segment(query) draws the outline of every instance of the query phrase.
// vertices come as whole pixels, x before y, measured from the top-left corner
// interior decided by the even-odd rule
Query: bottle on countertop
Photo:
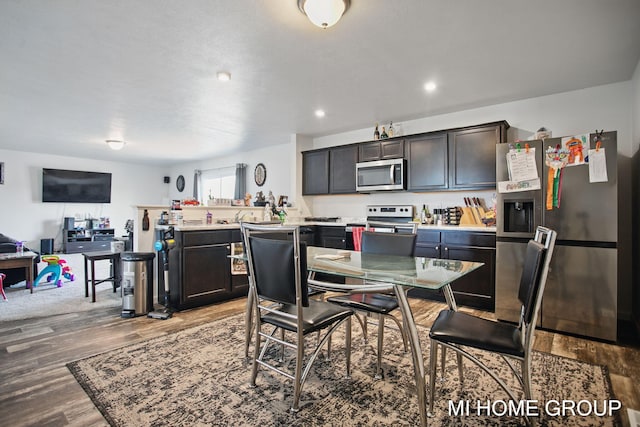
[[[420,214],[420,223],[425,224],[426,222],[426,206],[424,203],[421,211]]]
[[[150,224],[148,211],[149,210],[145,209],[143,214],[142,225],[142,230],[144,231],[148,231],[150,227]]]
[[[385,139],[388,138],[388,135],[386,131],[384,126],[383,125],[382,130],[380,137],[381,139]]]
[[[206,224],[208,225],[212,224],[212,215],[210,211],[207,211],[206,218]]]
[[[376,125],[374,133],[374,140],[379,140],[380,138],[380,133],[378,129],[378,123],[376,123]]]
[[[395,131],[393,127],[393,122],[390,122],[389,128],[387,134],[388,132],[388,137],[390,137],[390,138],[394,136]]]

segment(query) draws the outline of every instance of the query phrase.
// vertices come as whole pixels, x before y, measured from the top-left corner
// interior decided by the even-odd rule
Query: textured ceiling
[[[371,126],[376,122],[401,121],[430,115],[629,80],[640,58],[640,0],[454,0],[355,0],[339,24],[325,31],[313,26],[297,8],[297,0],[1,0],[0,9],[0,148],[142,163],[165,164],[218,156],[288,142],[292,133],[318,136]],[[105,139],[127,140],[124,150],[115,153],[106,147]],[[434,94],[428,95],[421,87],[429,79],[440,85]],[[224,84],[215,79],[219,70],[230,71],[233,80]],[[313,115],[318,107],[327,112],[321,120]]]

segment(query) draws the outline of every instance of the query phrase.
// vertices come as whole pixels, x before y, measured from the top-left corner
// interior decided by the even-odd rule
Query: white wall
[[[257,192],[262,191],[266,197],[271,190],[277,201],[280,195],[287,195],[294,206],[296,206],[296,180],[291,178],[296,176],[296,157],[297,149],[295,134],[289,142],[274,146],[235,154],[224,157],[205,159],[173,166],[171,172],[170,199],[183,199],[193,196],[193,186],[194,170],[198,169],[203,170],[234,166],[238,163],[247,163],[247,190],[252,196],[253,201]],[[254,169],[258,163],[264,163],[267,172],[266,180],[263,186],[259,187],[254,182]],[[176,177],[181,174],[185,176],[186,186],[183,192],[178,192],[175,185]]]
[[[108,217],[117,237],[123,235],[126,220],[136,218],[135,204],[158,204],[167,197],[168,187],[162,183],[163,176],[167,174],[166,168],[145,166],[72,157],[6,150],[0,150],[0,162],[4,162],[5,172],[4,185],[0,185],[0,232],[13,238],[27,241],[27,245],[39,251],[41,238],[55,238],[54,248],[59,249],[61,244],[63,217],[90,216],[95,218]],[[112,173],[112,183],[111,204],[42,203],[42,168],[68,169]]]

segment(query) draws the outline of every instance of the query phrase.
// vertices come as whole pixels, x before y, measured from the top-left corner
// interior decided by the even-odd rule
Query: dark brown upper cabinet
[[[428,191],[495,188],[496,184],[495,163],[495,144],[506,142],[506,131],[509,125],[503,121],[488,124],[416,136],[405,140],[406,150],[406,157],[408,161],[408,183],[407,190],[412,191]]]
[[[322,150],[318,150],[303,152],[303,195],[312,195],[329,194],[329,150],[324,149]]]
[[[350,145],[346,146],[341,146],[329,149],[329,194],[341,194],[356,193],[356,164],[358,161],[358,145]]]
[[[496,188],[496,152],[495,145],[506,141],[506,122],[449,132],[448,137],[449,161],[449,189],[471,189]]]
[[[402,158],[404,155],[404,141],[401,139],[393,139],[389,140],[381,140],[364,143],[359,144],[359,162],[382,160],[385,159]]]
[[[405,139],[408,176],[407,190],[412,191],[426,191],[448,189],[448,158],[447,137],[447,133],[435,133]]]

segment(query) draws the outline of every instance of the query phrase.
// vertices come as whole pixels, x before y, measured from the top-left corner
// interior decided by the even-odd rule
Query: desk
[[[406,329],[410,344],[422,426],[427,426],[426,390],[424,360],[416,325],[405,291],[410,288],[421,288],[435,290],[441,289],[451,310],[458,310],[450,284],[457,279],[481,267],[483,263],[431,258],[368,254],[354,251],[349,251],[307,246],[307,268],[311,276],[316,273],[323,273],[352,278],[363,279],[364,283],[354,285],[309,281],[309,286],[319,289],[343,292],[358,292],[365,291],[372,292],[391,291],[395,293],[403,316],[403,325]],[[248,299],[247,322],[251,322],[250,316],[251,292]],[[234,255],[239,259],[247,259],[242,255]],[[349,254],[345,258],[342,254]]]
[[[33,283],[34,279],[33,272],[33,261],[37,254],[33,252],[28,251],[21,253],[4,253],[0,254],[0,270],[4,269],[19,268],[26,268],[26,287],[30,288],[30,292],[33,293]]]
[[[112,282],[113,286],[113,292],[115,293],[117,288],[120,284],[120,252],[102,251],[93,252],[83,253],[84,259],[85,287],[85,297],[89,297],[89,262],[91,266],[91,278],[92,302],[96,302],[96,295],[95,286],[104,282]],[[107,278],[96,280],[95,273],[95,262],[102,260],[110,260],[110,274]]]

